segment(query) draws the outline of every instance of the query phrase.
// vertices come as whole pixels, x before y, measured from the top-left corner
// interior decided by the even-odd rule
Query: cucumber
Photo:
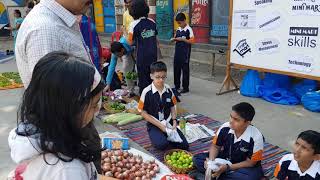
[[[117,125],[122,126],[120,125],[124,125],[135,122],[142,120],[144,118],[142,116],[133,114],[133,116],[131,117],[126,118],[128,119],[124,119],[121,121],[119,121]]]

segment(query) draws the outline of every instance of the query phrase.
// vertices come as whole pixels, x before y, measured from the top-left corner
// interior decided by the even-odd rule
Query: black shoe
[[[183,89],[183,90],[179,92],[182,94],[190,92],[188,91],[190,90]]]

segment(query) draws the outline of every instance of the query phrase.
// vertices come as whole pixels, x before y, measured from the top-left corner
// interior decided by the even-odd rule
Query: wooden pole
[[[235,81],[233,79],[231,75],[231,70],[232,72],[230,59],[231,57],[231,47],[232,29],[232,25],[233,7],[233,0],[229,0],[229,14],[228,33],[228,42],[227,59],[226,57],[227,62],[226,71],[226,75],[224,80],[222,84],[222,86],[217,94],[217,95],[221,95],[227,93],[238,90],[239,88]],[[231,86],[232,84],[233,88],[231,90]],[[225,91],[222,90],[226,89],[225,90]]]

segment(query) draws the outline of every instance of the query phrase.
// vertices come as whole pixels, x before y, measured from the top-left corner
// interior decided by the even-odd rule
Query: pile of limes
[[[179,168],[191,168],[193,167],[192,156],[183,151],[177,151],[179,152],[174,152],[171,154],[165,156],[167,163],[174,167]]]

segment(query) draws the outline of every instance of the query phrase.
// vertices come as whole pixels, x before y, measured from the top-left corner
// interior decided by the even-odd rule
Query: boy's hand
[[[171,38],[170,41],[172,42],[176,41],[176,38]]]
[[[228,165],[221,165],[218,171],[213,174],[212,176],[215,177],[219,177],[222,173],[226,172],[228,167],[226,166]]]
[[[103,93],[105,93],[109,91],[110,87],[108,84],[103,90]]]
[[[177,128],[177,120],[173,120],[173,130],[176,130]]]

